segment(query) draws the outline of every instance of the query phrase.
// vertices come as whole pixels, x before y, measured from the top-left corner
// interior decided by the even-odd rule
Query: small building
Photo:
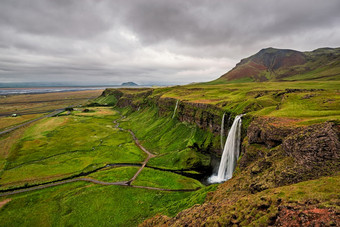
[[[11,117],[17,117],[19,115],[15,114],[12,114]]]

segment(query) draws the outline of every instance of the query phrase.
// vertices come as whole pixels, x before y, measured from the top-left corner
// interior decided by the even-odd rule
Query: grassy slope
[[[238,83],[256,81],[308,81],[312,80],[327,81],[332,81],[339,80],[340,76],[340,48],[321,48],[313,51],[300,53],[295,52],[295,54],[291,51],[269,48],[262,50],[254,55],[244,59],[233,69],[216,80],[210,82],[213,84],[224,83],[228,81],[228,83]],[[298,61],[304,58],[306,62],[302,61]],[[271,62],[269,65],[267,61]]]
[[[26,225],[37,223],[51,223],[65,225],[79,223],[92,223],[103,225],[121,224],[134,225],[144,219],[160,212],[171,216],[183,209],[204,201],[207,191],[214,189],[217,186],[212,186],[193,193],[170,193],[133,190],[128,188],[112,187],[93,186],[87,187],[88,183],[76,183],[58,187],[11,197],[14,199],[2,208],[0,219],[7,223],[13,219],[15,214],[26,218]],[[328,120],[339,121],[339,110],[335,107],[339,106],[338,90],[340,82],[296,82],[272,83],[254,83],[210,85],[192,85],[183,87],[163,88],[156,90],[154,94],[180,99],[184,101],[211,103],[236,113],[246,112],[259,116],[271,116],[287,118],[296,118],[298,123],[305,124]],[[145,147],[162,156],[150,160],[151,165],[176,169],[193,166],[197,163],[204,162],[204,156],[194,152],[190,146],[195,142],[204,143],[202,139],[211,137],[208,133],[198,130],[194,127],[171,119],[171,117],[158,118],[155,107],[131,113],[121,125],[134,131]],[[187,180],[176,175],[148,169],[134,183],[166,187],[181,186],[193,186],[198,183],[191,182],[187,185]],[[90,176],[104,180],[127,179],[133,172],[133,167],[123,167],[122,175],[118,174],[118,169],[105,170]],[[65,116],[65,118],[75,118],[87,125],[97,121],[97,117],[75,116]],[[298,93],[289,93],[278,96],[285,88],[310,89],[326,89],[322,91],[302,91]],[[333,179],[325,182],[324,178],[314,181],[317,186],[324,182],[330,189],[330,195],[334,194]],[[259,211],[254,213],[246,213],[243,217],[255,215],[254,223],[258,222],[264,214]],[[301,195],[299,186],[292,185],[286,190],[293,194]],[[322,192],[322,187],[311,187],[307,182],[305,187],[314,188],[315,192],[307,193],[306,197]],[[240,209],[247,211],[258,203],[244,203]],[[64,187],[62,195],[49,193],[59,190]],[[257,201],[256,196],[261,194],[249,195],[249,199]],[[105,127],[106,121],[98,120],[100,127]],[[36,135],[39,141],[49,133]],[[40,220],[35,215],[27,219],[30,213],[39,214]],[[38,157],[33,152],[31,159]],[[330,201],[330,196],[321,201]],[[98,218],[92,215],[95,212],[99,214]],[[271,196],[271,189],[260,193],[268,192]],[[12,160],[20,163],[20,154],[18,160]],[[169,182],[163,179],[169,177]],[[231,215],[229,211],[224,215]],[[118,217],[111,215],[118,213]],[[136,215],[136,220],[131,218]],[[30,203],[33,199],[36,203]],[[136,198],[133,202],[131,198]],[[24,220],[20,218],[16,221]],[[151,208],[149,204],[153,204]]]
[[[212,85],[206,84],[189,85],[182,87],[175,87],[171,89],[165,89],[159,92],[164,97],[176,98],[185,102],[198,102],[214,104],[226,110],[237,114],[246,113],[256,116],[266,116],[286,118],[291,118],[300,119],[299,124],[309,124],[326,121],[333,121],[340,122],[340,98],[339,93],[340,81],[306,81],[302,82],[276,82],[225,84]],[[283,94],[286,89],[307,89],[309,90]],[[322,89],[318,91],[309,89]]]
[[[186,169],[198,167],[203,165],[209,165],[209,157],[196,151],[192,146],[195,142],[202,146],[207,146],[211,139],[213,139],[211,133],[200,130],[195,126],[180,122],[177,120],[170,117],[158,117],[158,112],[156,107],[151,107],[135,112],[134,112],[121,122],[122,127],[129,128],[133,130],[143,145],[157,156],[149,161],[148,165],[166,168],[177,169]]]
[[[339,200],[338,196],[340,192],[339,188],[340,176],[336,175],[332,177],[325,177],[315,180],[311,180],[287,186],[270,189],[254,194],[245,194],[235,204],[229,204],[228,208],[220,218],[214,221],[219,221],[223,223],[231,219],[233,214],[237,215],[236,220],[243,225],[266,225],[270,222],[270,218],[275,216],[278,212],[278,205],[282,206],[286,205],[295,206],[299,204],[304,204],[308,201],[319,208],[323,208],[334,207],[339,210],[338,204]],[[222,190],[216,192],[214,199],[215,201],[220,199]],[[265,205],[267,209],[261,210],[261,205]],[[236,194],[238,192],[232,192],[232,194]],[[228,195],[232,197],[237,195]],[[213,218],[210,219],[212,222]]]
[[[0,184],[4,187],[19,185],[26,183],[34,183],[46,181],[71,175],[110,163],[137,163],[144,160],[145,154],[136,147],[129,133],[120,131],[114,128],[112,121],[120,116],[112,110],[108,110],[112,115],[107,115],[91,116],[91,111],[88,116],[76,113],[72,115],[44,119],[26,130],[23,136],[12,148],[6,160],[6,165],[2,170]]]
[[[4,188],[17,185],[22,185],[26,182],[35,183],[52,180],[64,175],[82,171],[103,165],[107,163],[124,162],[138,163],[146,157],[133,143],[129,133],[113,128],[113,120],[119,117],[112,109],[100,107],[90,108],[93,112],[83,113],[75,110],[71,115],[62,115],[58,117],[46,119],[25,130],[24,134],[11,151],[5,168],[2,172],[1,180]],[[145,219],[160,212],[171,216],[197,203],[203,202],[207,192],[216,187],[210,187],[194,192],[163,192],[133,188],[114,186],[101,186],[88,183],[72,183],[64,185],[8,197],[11,201],[1,208],[0,217],[0,222],[7,226],[33,226],[65,225],[122,226],[133,226]],[[198,181],[174,173],[145,168],[133,184],[138,185],[175,189],[203,187]],[[108,182],[129,180],[137,171],[137,167],[110,167],[89,175],[88,177]],[[155,118],[155,124],[166,122],[170,119]],[[191,127],[172,122],[179,125],[181,130],[192,130]],[[175,147],[179,149],[186,149],[186,143],[181,143]],[[172,134],[170,132],[168,137],[163,137],[170,139]],[[166,144],[173,142],[172,140],[167,142],[163,139]],[[176,167],[183,168],[178,163]],[[126,122],[124,126],[130,126]],[[151,136],[147,132],[146,137]],[[171,152],[173,148],[166,151]]]
[[[0,221],[1,225],[8,226],[75,226],[135,226],[143,220],[154,215],[160,211],[169,214],[177,212],[181,209],[190,207],[195,204],[187,199],[191,192],[165,192],[116,186],[102,186],[83,183],[73,183],[11,197],[12,201],[7,204],[1,209],[0,216]],[[174,201],[178,201],[186,199],[186,202],[174,204]],[[169,212],[166,211],[169,204]],[[196,196],[200,197],[197,191]]]
[[[187,220],[195,220],[194,216],[198,213],[204,212],[199,218],[204,217],[206,225],[215,225],[218,223],[223,226],[229,226],[236,224],[243,226],[267,226],[272,224],[279,212],[279,207],[294,207],[299,210],[319,208],[317,209],[331,208],[339,211],[340,178],[339,174],[331,177],[325,177],[315,180],[311,180],[291,185],[266,190],[258,193],[252,194],[246,191],[230,190],[237,181],[231,180],[225,184],[220,186],[208,199],[208,203],[202,210],[198,207],[190,210],[181,217]]]

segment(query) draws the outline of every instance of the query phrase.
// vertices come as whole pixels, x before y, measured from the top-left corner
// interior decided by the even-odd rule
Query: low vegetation
[[[121,115],[110,107],[86,107],[90,112],[83,112],[81,108],[76,108],[71,112],[65,112],[56,117],[44,119],[23,130],[22,136],[17,139],[7,155],[2,158],[4,164],[1,171],[0,182],[1,190],[44,183],[78,174],[88,172],[100,167],[104,167],[108,164],[121,163],[139,164],[147,157],[135,144],[129,132],[115,127],[115,122],[122,121],[120,127],[136,131],[137,137],[142,136],[143,145],[157,154],[175,154],[177,150],[188,150],[188,142],[197,129],[193,127],[168,118],[150,118],[156,112],[153,108],[137,116],[130,115],[126,118],[120,121]],[[77,182],[6,197],[12,199],[1,208],[0,219],[4,225],[37,225],[41,226],[50,225],[80,225],[89,223],[102,226],[111,225],[122,225],[133,226],[160,212],[168,215],[172,215],[197,203],[202,203],[207,192],[215,188],[200,190],[196,192],[166,192],[118,186],[102,186],[87,182]],[[145,168],[132,184],[138,186],[147,186],[168,189],[193,189],[204,187],[199,181],[175,173],[149,168]],[[136,166],[113,166],[101,169],[85,177],[107,182],[129,181],[140,167]],[[156,127],[173,127],[177,125],[174,132],[163,131],[162,143],[158,143],[159,151],[146,140],[155,132],[152,126],[147,134],[133,126],[127,120],[136,118],[134,122],[140,121],[142,116],[147,116],[155,122],[147,122]],[[176,139],[171,137],[182,130],[182,137],[190,133],[187,140],[168,148],[163,152],[159,149],[164,149]],[[157,158],[152,158],[156,160],[152,165],[156,167],[167,167],[177,169],[185,169],[193,166],[186,163],[177,163],[174,167],[169,164],[157,164]],[[206,159],[202,154],[197,155],[192,149],[189,154],[197,160]]]
[[[206,173],[210,170],[211,159],[210,152],[220,151],[220,131],[209,124],[219,125],[224,112],[234,116],[241,113],[248,113],[244,118],[244,130],[254,118],[272,119],[272,126],[289,126],[291,130],[327,121],[336,125],[340,123],[339,81],[270,82],[258,83],[243,81],[244,83],[201,84],[153,89],[133,89],[107,90],[98,98],[85,107],[75,107],[73,111],[66,111],[56,117],[44,119],[32,125],[1,137],[0,144],[6,146],[6,151],[0,151],[0,185],[2,190],[28,185],[39,184],[74,176],[81,173],[89,173],[86,177],[106,182],[128,181],[134,176],[147,156],[136,144],[128,130],[133,131],[142,146],[157,156],[151,158],[132,185],[168,189],[200,189],[193,192],[160,191],[113,185],[100,185],[89,182],[75,182],[49,188],[3,197],[7,202],[1,209],[0,222],[7,226],[30,225],[97,225],[134,226],[158,214],[155,218],[145,221],[145,225],[164,223],[179,225],[183,224],[194,225],[199,223],[229,225],[270,225],[281,214],[279,210],[291,206],[295,209],[326,208],[338,212],[339,196],[339,176],[335,170],[334,175],[323,175],[313,178],[307,174],[296,174],[297,168],[292,170],[294,160],[283,149],[281,143],[268,146],[265,141],[257,144],[248,144],[245,130],[243,134],[243,147],[246,153],[242,153],[233,179],[223,184],[206,186],[192,178],[186,177],[173,171],[183,170],[193,173],[201,172]],[[184,118],[186,104],[192,104],[194,123]],[[161,99],[170,100],[165,109],[158,104]],[[173,118],[173,112],[175,102],[179,99],[179,108]],[[135,166],[109,166],[116,163],[135,164]],[[205,109],[197,119],[195,114],[200,107]],[[206,119],[208,123],[206,128],[198,124]],[[214,115],[219,116],[211,123],[208,118]],[[174,218],[179,212],[189,208]]]

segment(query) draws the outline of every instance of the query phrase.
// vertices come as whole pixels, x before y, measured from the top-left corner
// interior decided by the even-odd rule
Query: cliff
[[[106,95],[110,96],[110,92],[117,100],[116,107],[130,109],[132,114],[139,111],[143,115],[143,109],[153,108],[159,118],[171,119],[173,115],[176,119],[189,125],[193,125],[214,135],[215,142],[210,138],[200,137],[201,145],[189,144],[199,151],[209,152],[217,156],[221,154],[219,139],[223,114],[226,113],[225,122],[226,131],[231,125],[235,115],[246,112],[242,126],[242,151],[233,178],[220,185],[215,192],[209,192],[204,203],[196,205],[179,213],[174,217],[159,215],[144,222],[141,226],[224,225],[287,226],[292,223],[323,225],[340,225],[339,216],[339,199],[336,194],[340,193],[340,177],[339,173],[340,167],[340,135],[339,120],[337,116],[339,104],[337,82],[325,83],[302,83],[276,84],[270,83],[263,85],[258,83],[243,85],[201,85],[156,89],[121,89],[117,91],[105,91]],[[174,115],[174,111],[177,101],[178,107]]]
[[[164,215],[159,215],[145,221],[141,226],[199,226],[203,225],[222,226],[244,225],[265,226],[290,226],[294,224],[298,226],[314,225],[325,226],[332,225],[336,226],[340,224],[337,204],[335,197],[338,190],[340,177],[337,173],[340,169],[339,163],[340,147],[339,137],[340,127],[331,123],[325,123],[304,127],[290,127],[279,125],[275,119],[256,118],[248,128],[247,136],[243,142],[244,153],[239,161],[239,166],[232,179],[220,185],[216,191],[208,194],[205,202],[201,205],[196,205],[179,213],[174,217],[168,217]]]

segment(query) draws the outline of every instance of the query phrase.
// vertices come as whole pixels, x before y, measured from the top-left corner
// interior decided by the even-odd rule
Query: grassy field
[[[202,203],[208,191],[215,190],[214,186],[206,188],[196,180],[169,172],[145,168],[132,184],[139,186],[148,186],[169,189],[194,189],[198,187],[204,187],[203,189],[195,192],[165,192],[118,186],[103,186],[85,182],[70,183],[63,185],[31,192],[1,198],[0,202],[5,201],[0,209],[0,224],[7,226],[30,226],[34,225],[45,226],[57,225],[116,226],[135,226],[143,220],[160,212],[168,215],[172,215],[197,203]],[[69,114],[65,112],[56,117],[46,118],[28,127],[20,129],[20,134],[15,138],[16,130],[0,140],[3,144],[8,138],[13,138],[6,153],[1,156],[2,167],[0,178],[1,189],[48,182],[92,170],[110,163],[141,163],[147,156],[136,146],[130,134],[115,127],[114,121],[120,119],[120,114],[110,107],[89,107],[89,112],[82,112],[82,108],[77,108]],[[169,122],[168,128],[177,125],[175,131],[171,132],[164,130],[162,142],[150,147],[154,148],[155,154],[167,154],[179,150],[185,150],[189,140],[195,132],[195,128],[169,119],[155,118],[152,125],[156,127],[164,127]],[[107,182],[127,181],[136,173],[139,167],[121,166],[123,167],[107,167],[86,177]],[[186,141],[168,148],[164,151],[161,151],[174,141],[173,135],[182,130],[182,136],[191,136]],[[134,116],[130,116],[122,122],[121,127],[134,130],[139,126],[129,127],[141,119],[136,118],[134,122],[127,123]],[[143,135],[143,141],[147,141],[155,131],[151,129],[144,135],[141,130],[136,130],[137,136]],[[155,157],[154,166],[164,167],[165,160],[160,162]],[[152,116],[154,109],[138,116]],[[184,164],[177,163],[175,168],[182,169]],[[190,151],[194,158],[196,152]],[[148,143],[149,147],[155,140]]]
[[[180,188],[189,189],[193,189],[198,188],[203,186],[200,182],[194,179],[182,176],[181,175],[169,172],[162,171],[149,168],[144,168],[140,175],[137,177],[136,181],[133,182],[133,185],[145,186],[161,188],[172,189],[182,189]]]
[[[46,112],[50,112],[56,109],[62,108],[73,105],[85,104],[89,99],[99,96],[103,90],[91,90],[89,91],[59,92],[55,93],[35,94],[16,95],[2,96],[0,98],[0,130],[37,118]],[[18,117],[9,117],[14,113],[18,114]]]
[[[213,104],[235,114],[246,113],[256,116],[268,116],[284,118],[294,118],[300,120],[298,124],[312,124],[318,122],[331,121],[340,122],[340,95],[340,81],[296,81],[294,82],[273,82],[251,83],[227,83],[214,85],[204,84],[199,84],[177,87],[160,89],[154,92],[154,95],[161,95],[161,97],[168,97],[177,99],[186,102]],[[291,89],[300,89],[295,91]]]
[[[143,220],[160,212],[169,215],[173,215],[181,210],[203,201],[207,192],[215,187],[211,187],[195,192],[166,192],[124,187],[120,186],[102,186],[85,183],[73,183],[42,190],[19,195],[11,197],[11,201],[6,204],[1,210],[0,215],[0,223],[4,226],[105,226],[135,226]]]
[[[137,163],[144,160],[145,154],[136,147],[129,133],[114,128],[113,120],[119,118],[118,113],[109,108],[93,108],[93,112],[89,112],[88,115],[76,111],[72,114],[44,119],[32,126],[26,129],[23,135],[12,147],[5,161],[5,165],[1,172],[0,184],[5,187],[21,185],[27,183],[35,183],[47,181],[75,174],[85,170],[102,166],[111,163]],[[97,112],[96,117],[92,114]]]
[[[117,121],[123,129],[131,129],[143,146],[155,155],[132,184],[136,186],[145,186],[169,189],[188,189],[203,188],[194,192],[167,192],[112,185],[106,186],[85,182],[76,182],[39,190],[0,198],[0,226],[135,226],[142,221],[159,213],[172,216],[185,209],[204,202],[208,192],[216,189],[218,185],[204,186],[198,181],[175,173],[148,168],[155,167],[175,170],[188,169],[195,170],[207,167],[210,163],[210,157],[205,153],[212,144],[219,144],[219,137],[194,125],[182,122],[170,116],[160,117],[157,106],[150,105],[135,112],[128,108],[116,109],[101,106],[93,107],[78,107],[70,113],[65,112],[56,117],[46,118],[26,127],[22,128],[0,137],[0,145],[4,148],[0,152],[0,189],[44,183],[86,172],[102,167],[99,171],[91,173],[86,177],[106,182],[129,181],[138,170],[139,166],[104,167],[108,164],[121,163],[141,164],[147,155],[138,148],[129,132],[115,127]],[[257,83],[223,84],[214,85],[200,84],[177,87],[157,88],[150,97],[158,96],[174,98],[186,102],[191,102],[213,104],[235,114],[246,112],[250,115],[256,116],[294,119],[294,124],[310,124],[326,121],[340,122],[340,103],[339,92],[340,82],[312,82]],[[261,196],[275,200],[280,196],[286,200],[303,201],[304,195],[301,191],[305,190],[308,198],[327,189],[320,186],[321,182],[331,186],[330,190],[335,190],[332,184],[339,178],[335,176],[317,181],[264,191]],[[255,205],[261,202],[260,196],[243,193],[232,192],[234,196],[230,199],[240,198],[240,202],[235,203],[230,209],[244,209],[241,213],[242,221],[255,215],[257,224],[265,223],[274,213],[270,210],[267,216],[260,212],[254,213]],[[97,105],[110,105],[117,102],[116,98],[108,96],[95,99]],[[321,201],[333,201],[330,194],[321,194],[317,197]],[[132,95],[137,91],[128,90]],[[263,215],[264,223],[258,216]],[[246,199],[255,200],[247,203]],[[84,108],[90,109],[83,113]],[[330,204],[325,202],[326,207]]]

